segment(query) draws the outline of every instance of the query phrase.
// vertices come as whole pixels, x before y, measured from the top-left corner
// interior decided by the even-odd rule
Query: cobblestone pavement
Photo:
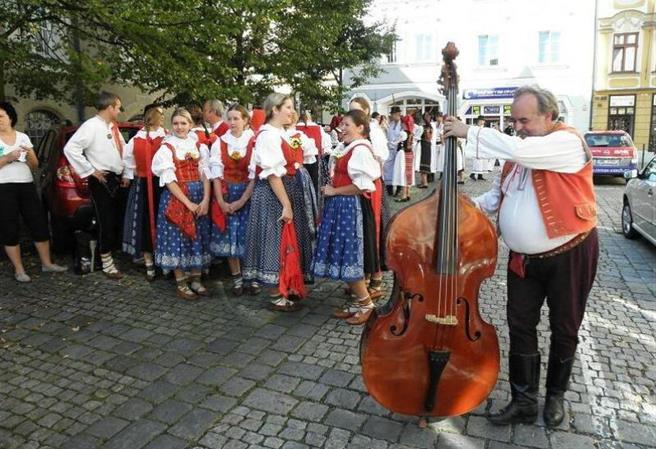
[[[134,268],[122,282],[112,282],[95,273],[87,276],[34,274],[32,284],[20,285],[13,281],[7,260],[0,261],[0,448],[128,449],[221,448],[418,448],[507,449],[523,447],[565,449],[656,448],[656,249],[642,239],[626,240],[619,232],[623,183],[614,181],[597,186],[600,214],[601,261],[581,334],[578,357],[567,399],[567,418],[559,428],[548,431],[541,421],[534,425],[491,427],[483,415],[508,400],[506,355],[508,340],[504,317],[506,251],[501,251],[496,277],[484,283],[481,296],[482,312],[498,329],[503,359],[499,382],[491,397],[470,415],[430,422],[427,429],[419,429],[415,418],[394,415],[376,404],[368,395],[361,380],[358,353],[360,330],[330,318],[331,309],[343,301],[340,284],[321,281],[313,288],[305,309],[292,315],[267,311],[265,298],[227,296],[220,278],[213,281],[213,297],[192,304],[175,299],[172,281],[160,280],[148,285]],[[482,192],[490,181],[467,182],[465,191]],[[28,256],[28,273],[37,273],[36,260]],[[545,350],[549,334],[543,323],[541,345]]]

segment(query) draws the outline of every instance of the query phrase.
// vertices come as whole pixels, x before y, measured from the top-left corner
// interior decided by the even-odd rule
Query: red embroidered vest
[[[165,143],[172,153],[174,165],[175,163],[176,176],[178,183],[182,183],[200,181],[201,178],[199,168],[200,157],[196,158],[190,157],[181,160],[177,158],[175,149],[171,144]]]
[[[332,186],[336,188],[346,186],[352,184],[352,180],[348,173],[348,164],[353,153],[353,149],[342,157],[336,160],[333,176],[331,182]]]
[[[149,137],[145,138],[135,137],[133,145],[133,149],[136,166],[136,170],[137,176],[143,178],[148,177],[151,172],[151,164],[153,156],[161,144],[163,137],[159,136],[153,139]]]
[[[589,231],[596,226],[596,203],[592,175],[592,159],[589,149],[577,131],[563,124],[557,124],[550,132],[565,131],[573,133],[578,136],[589,158],[588,162],[577,173],[563,173],[546,170],[532,170],[532,180],[537,200],[546,229],[548,237],[552,239],[569,234],[578,234]],[[516,163],[506,162],[502,170],[501,177],[502,188],[505,180],[515,167]],[[501,200],[503,202],[503,190]]]
[[[224,180],[230,183],[242,183],[248,181],[248,168],[250,163],[253,147],[250,143],[247,147],[245,156],[241,157],[238,159],[234,159],[229,155],[227,142],[220,140],[221,155],[221,159],[224,166]]]
[[[283,138],[281,136],[281,149],[286,162],[285,167],[288,175],[293,176],[296,174],[296,164],[303,165],[303,151],[302,147],[294,148]],[[259,131],[249,142],[247,151],[251,151],[255,146],[257,138],[262,131]],[[256,169],[256,176],[259,176],[262,171],[261,167],[257,166]]]

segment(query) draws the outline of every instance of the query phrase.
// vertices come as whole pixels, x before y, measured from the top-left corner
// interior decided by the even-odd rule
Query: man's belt
[[[590,230],[583,233],[579,234],[575,237],[569,241],[562,245],[556,248],[549,251],[537,254],[528,254],[522,255],[529,259],[542,259],[552,257],[566,252],[572,249],[577,246],[585,240],[592,230]]]

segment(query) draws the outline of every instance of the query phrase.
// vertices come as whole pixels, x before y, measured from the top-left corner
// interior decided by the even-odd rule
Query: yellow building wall
[[[646,21],[640,29],[641,37],[640,59],[641,64],[636,75],[613,74],[611,64],[613,37],[614,31],[606,25],[597,31],[595,90],[592,101],[592,111],[591,130],[606,130],[608,126],[609,100],[610,95],[635,95],[633,138],[635,144],[640,149],[644,146],[648,149],[651,127],[653,106],[653,96],[656,91],[656,70],[654,56],[656,52],[656,34],[654,24],[646,17],[653,16],[656,6],[656,0],[638,0],[633,4],[629,5],[625,2],[613,2],[613,9],[605,11],[604,15],[598,18],[598,23],[608,20],[624,10],[631,9],[641,10],[645,17]]]

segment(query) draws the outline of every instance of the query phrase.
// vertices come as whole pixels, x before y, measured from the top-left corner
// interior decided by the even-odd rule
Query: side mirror
[[[637,178],[638,177],[638,173],[637,169],[632,169],[634,170],[628,170],[624,172],[624,178],[628,180],[631,179]]]

